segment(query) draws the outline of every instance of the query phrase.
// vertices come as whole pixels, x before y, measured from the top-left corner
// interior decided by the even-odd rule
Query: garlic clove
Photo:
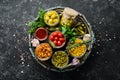
[[[37,47],[40,43],[39,40],[34,38],[34,40],[33,38],[31,42],[33,47]]]
[[[75,58],[72,60],[72,65],[76,65],[80,64],[80,63],[79,59]]]
[[[83,41],[87,41],[91,39],[91,35],[89,34],[85,34],[83,38]]]

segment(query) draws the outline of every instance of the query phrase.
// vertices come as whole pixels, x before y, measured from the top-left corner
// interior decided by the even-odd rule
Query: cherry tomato
[[[62,33],[58,33],[58,37],[62,38],[63,37],[64,37]]]
[[[57,46],[57,44],[58,44],[56,40],[52,42]]]
[[[63,38],[59,38],[59,42],[60,40],[62,43],[66,40]]]
[[[59,40],[57,43],[57,46],[60,46],[61,44],[61,42]]]
[[[53,38],[57,41],[60,39],[57,37]]]
[[[59,36],[58,35],[57,32],[53,32],[55,33],[51,34],[55,37]]]
[[[52,42],[54,39],[54,38],[51,34],[50,39]]]

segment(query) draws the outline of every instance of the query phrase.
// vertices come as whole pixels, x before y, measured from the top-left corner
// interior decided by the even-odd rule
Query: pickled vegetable
[[[62,15],[61,22],[60,21],[61,25],[69,26],[73,26],[71,25],[75,22],[74,21],[73,19],[67,19],[63,16]]]
[[[55,52],[52,58],[52,62],[54,66],[58,68],[62,68],[66,66],[68,63],[68,55],[63,51],[58,51],[56,52]]]
[[[86,27],[84,23],[78,23],[75,28],[75,32],[76,31],[78,35],[83,36],[86,32],[86,30],[87,32]]]
[[[50,45],[47,43],[42,43],[38,45],[35,50],[35,53],[38,58],[39,59],[43,61],[47,60],[51,57],[52,53],[52,49]]]
[[[60,21],[61,25],[72,27],[73,23],[75,22],[75,18],[78,14],[78,12],[72,9],[67,7],[67,8],[64,9],[63,14],[61,19],[61,23]]]
[[[45,23],[49,26],[56,26],[59,22],[60,21],[59,14],[55,11],[49,11],[45,13],[44,19]]]
[[[66,41],[66,39],[64,35],[61,33],[63,32],[57,31],[53,32],[52,32],[49,37],[49,39],[50,43],[53,48],[60,48],[64,46]]]
[[[84,55],[86,51],[86,46],[87,45],[83,44],[82,45],[68,49],[68,53],[69,52],[71,56],[76,57],[80,57]],[[76,38],[74,45],[75,44],[82,43],[84,41],[82,39]],[[74,44],[68,44],[68,46],[72,45]]]

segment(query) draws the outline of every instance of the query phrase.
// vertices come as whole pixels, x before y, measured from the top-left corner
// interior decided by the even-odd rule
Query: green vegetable
[[[51,41],[50,40],[50,44],[51,44],[53,48],[56,48],[55,44]]]
[[[29,26],[32,28],[27,32],[32,33],[37,29],[39,23],[35,21],[31,21],[33,22],[29,22],[28,26]]]
[[[55,67],[63,69],[61,68],[64,68],[68,63],[69,59],[67,53],[63,51],[59,51],[55,52],[52,58],[52,62]]]
[[[30,33],[34,33],[37,28],[40,27],[45,27],[46,25],[44,21],[44,15],[46,11],[42,9],[39,9],[38,15],[36,20],[32,21],[28,23],[28,27],[29,25],[31,28],[28,32]]]
[[[71,39],[72,37],[76,37],[77,35],[77,34],[74,30],[74,28],[71,29],[70,27],[66,26],[60,25],[59,30],[67,37],[65,38]]]
[[[49,31],[55,31],[56,29],[57,28],[51,27],[50,26]]]
[[[70,40],[70,43],[74,44],[75,42],[76,37],[72,37]]]
[[[78,22],[75,26],[75,31],[76,31],[78,35],[83,36],[86,32],[86,27],[84,23],[82,23]]]

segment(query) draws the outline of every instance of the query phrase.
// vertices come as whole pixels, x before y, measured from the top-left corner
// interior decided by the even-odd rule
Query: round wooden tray
[[[74,66],[70,66],[66,68],[62,69],[61,69],[54,67],[54,66],[51,61],[51,59],[47,61],[40,61],[36,56],[34,52],[35,52],[35,48],[33,46],[32,48],[31,41],[33,39],[33,35],[29,34],[29,49],[32,55],[39,64],[48,70],[59,72],[71,71],[82,65],[86,60],[91,52],[92,47],[94,40],[94,34],[92,30],[91,26],[88,22],[83,14],[79,13],[79,15],[77,17],[79,20],[80,21],[86,25],[87,29],[87,34],[90,34],[91,36],[92,41],[88,44],[87,45],[87,49],[85,54],[82,58],[78,59],[80,60],[80,65]],[[58,12],[60,15],[62,13],[65,7],[52,7],[54,8],[50,8],[45,11],[51,10],[54,10]],[[61,49],[57,49],[58,50],[65,50],[63,48]],[[55,48],[53,54],[56,50]],[[69,56],[70,58],[70,55]]]

